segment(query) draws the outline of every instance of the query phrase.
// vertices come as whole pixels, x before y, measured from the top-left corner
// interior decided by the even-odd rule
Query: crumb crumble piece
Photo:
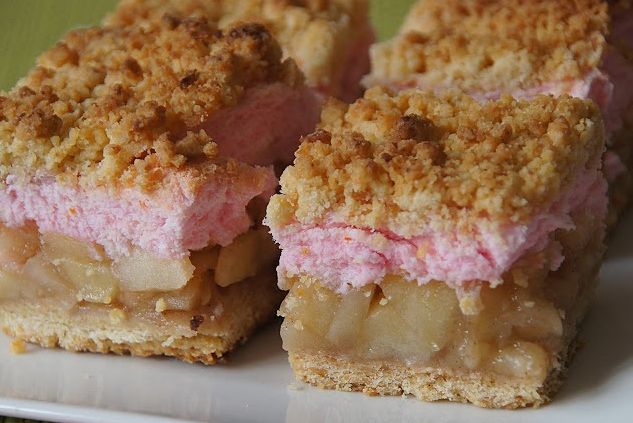
[[[9,347],[11,354],[17,355],[26,353],[27,349],[27,345],[25,341],[24,340],[20,338],[15,338],[17,339],[12,339],[10,342]]]

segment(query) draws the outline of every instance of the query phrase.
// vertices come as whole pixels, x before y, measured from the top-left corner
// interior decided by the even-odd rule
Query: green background
[[[0,0],[0,55],[2,64],[0,68],[0,89],[9,89],[32,66],[37,55],[55,43],[65,32],[74,27],[94,25],[116,4],[116,0]],[[377,0],[372,2],[372,16],[380,38],[384,39],[393,33],[413,0]]]
[[[104,15],[113,8],[118,0],[0,0],[0,90],[7,90],[32,66],[37,55],[51,46],[68,30],[77,27],[97,24]],[[372,17],[380,39],[384,39],[394,33],[407,10],[414,0],[373,0],[372,5]],[[0,416],[0,423],[21,423],[27,421],[19,419],[5,418]]]

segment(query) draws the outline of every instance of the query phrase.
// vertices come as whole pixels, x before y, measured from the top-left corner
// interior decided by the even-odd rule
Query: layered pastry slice
[[[324,95],[335,96],[347,101],[353,101],[361,94],[360,79],[369,72],[369,47],[374,41],[374,33],[368,19],[368,0],[328,0],[322,1],[302,0],[122,0],[115,12],[105,20],[107,24],[124,25],[161,20],[165,15],[178,17],[191,16],[202,17],[222,27],[238,21],[258,22],[267,26],[280,43],[285,55],[293,58],[305,75],[308,85],[315,88]]]
[[[174,356],[184,360],[211,363],[245,339],[260,324],[273,315],[282,297],[276,287],[275,267],[279,252],[261,223],[267,202],[278,186],[275,169],[291,161],[300,136],[313,130],[320,112],[319,102],[292,60],[282,60],[282,50],[261,24],[241,24],[221,31],[200,19],[166,20],[155,25],[85,29],[72,32],[38,59],[38,64],[11,92],[0,95],[0,325],[10,335],[49,347],[58,346],[71,350]]]
[[[464,401],[487,407],[537,406],[549,400],[562,381],[564,370],[573,350],[576,331],[591,298],[604,249],[605,216],[607,209],[606,182],[600,168],[604,144],[603,125],[599,110],[591,101],[567,97],[538,96],[531,100],[518,101],[508,97],[482,104],[462,94],[433,95],[409,89],[394,95],[382,88],[372,88],[353,105],[331,104],[324,111],[320,130],[305,138],[296,155],[294,166],[287,168],[281,179],[282,191],[269,202],[266,220],[282,250],[278,271],[281,287],[290,291],[281,308],[283,343],[297,378],[320,387],[385,395],[413,394],[420,399]]]
[[[477,0],[421,0],[414,5],[398,35],[393,39],[372,48],[372,73],[364,82],[369,86],[382,84],[397,88],[416,87],[439,92],[448,88],[459,88],[483,101],[497,98],[505,92],[517,98],[531,98],[539,94],[568,95],[592,99],[599,105],[605,121],[608,151],[604,158],[606,175],[610,183],[610,222],[614,222],[627,203],[633,188],[632,170],[633,122],[633,10],[628,2],[609,2],[598,0],[521,0],[499,1]]]

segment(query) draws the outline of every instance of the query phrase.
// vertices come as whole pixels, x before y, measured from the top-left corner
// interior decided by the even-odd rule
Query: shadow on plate
[[[633,209],[632,207],[623,217],[619,223],[611,232],[609,242],[609,248],[606,255],[606,260],[615,260],[633,258]]]
[[[625,369],[633,367],[633,327],[631,320],[631,309],[633,305],[633,264],[618,260],[610,260],[605,264],[601,273],[601,283],[598,288],[596,298],[580,333],[580,339],[583,345],[570,366],[569,377],[556,401],[568,400],[577,395],[595,395],[596,391],[606,390],[605,384],[611,383],[611,379],[621,373],[623,374]]]
[[[270,363],[282,359],[286,361],[286,353],[282,348],[282,343],[280,335],[281,318],[276,318],[256,332],[245,344],[240,346],[228,356],[225,364],[231,368],[255,366],[260,366],[264,363]]]

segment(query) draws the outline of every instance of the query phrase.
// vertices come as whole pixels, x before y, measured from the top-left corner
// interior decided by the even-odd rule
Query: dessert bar
[[[607,184],[600,165],[604,147],[604,130],[600,111],[592,101],[565,96],[536,96],[529,100],[516,100],[508,96],[482,103],[459,92],[432,94],[413,89],[396,92],[376,86],[351,106],[331,100],[325,108],[319,130],[304,139],[293,164],[281,175],[281,193],[272,197],[265,218],[282,250],[278,272],[282,289],[290,290],[281,308],[283,343],[297,378],[320,387],[385,395],[411,394],[423,400],[467,401],[485,407],[514,408],[544,404],[558,388],[575,345],[576,331],[592,296],[604,249],[605,218],[607,211]]]
[[[49,347],[59,346],[68,350],[174,356],[187,361],[215,362],[274,314],[283,296],[276,288],[275,268],[279,252],[262,223],[266,203],[278,186],[276,171],[291,161],[300,136],[314,130],[321,104],[292,59],[282,59],[282,50],[266,28],[256,23],[237,24],[221,30],[203,18],[169,18],[141,26],[108,26],[73,31],[38,59],[37,66],[9,92],[0,95],[0,326],[12,336]]]

